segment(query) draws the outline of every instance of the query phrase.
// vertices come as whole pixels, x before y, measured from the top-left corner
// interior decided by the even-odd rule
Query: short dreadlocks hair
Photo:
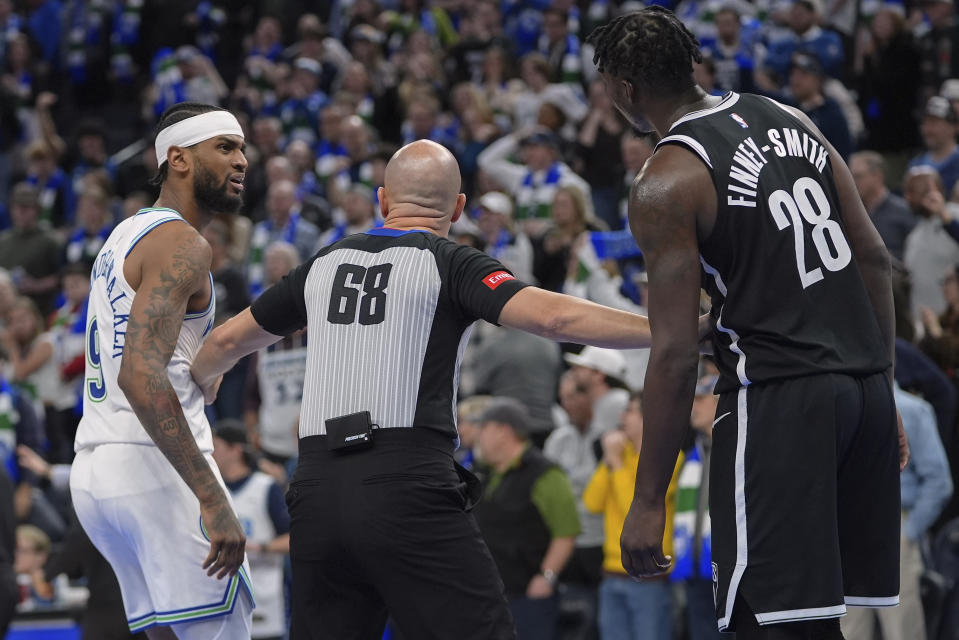
[[[697,39],[672,12],[659,6],[653,5],[639,11],[625,14],[594,30],[586,40],[596,48],[593,60],[600,72],[628,80],[647,93],[673,95],[681,93],[694,85],[692,61],[701,62],[702,58]]]
[[[161,116],[155,128],[154,134],[154,138],[164,129],[188,118],[208,112],[225,110],[216,106],[202,103],[190,102],[182,102],[173,105],[165,110]],[[168,163],[164,163],[159,169],[157,173],[149,182],[153,186],[161,186],[166,179],[168,172]]]

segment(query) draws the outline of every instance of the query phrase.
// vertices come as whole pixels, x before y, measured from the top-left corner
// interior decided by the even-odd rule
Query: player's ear
[[[455,208],[453,214],[451,218],[451,222],[456,222],[460,217],[464,211],[466,202],[466,197],[464,193],[459,193],[457,197]]]
[[[188,159],[186,149],[178,146],[171,146],[167,152],[168,171],[174,171],[183,173],[189,171],[191,164]]]

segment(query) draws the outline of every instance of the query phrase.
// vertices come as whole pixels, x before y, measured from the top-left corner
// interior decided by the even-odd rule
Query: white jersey
[[[117,383],[132,303],[135,292],[123,276],[125,259],[139,241],[155,228],[167,223],[182,224],[186,222],[175,210],[160,208],[146,208],[119,224],[111,234],[99,252],[92,271],[86,335],[86,366],[83,397],[83,416],[79,425],[75,442],[75,451],[108,443],[155,444],[143,428]],[[176,346],[167,370],[168,376],[180,402],[185,417],[201,450],[212,453],[212,436],[210,426],[204,412],[203,394],[191,378],[190,365],[212,327],[215,308],[211,277],[211,298],[205,310],[185,315]]]

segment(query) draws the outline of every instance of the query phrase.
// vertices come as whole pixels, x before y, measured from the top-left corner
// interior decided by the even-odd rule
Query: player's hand
[[[713,319],[709,313],[699,316],[698,327],[699,349],[701,354],[713,355],[713,345],[711,340],[715,327]]]
[[[197,376],[191,369],[191,374],[195,382],[203,394],[205,404],[208,405],[212,404],[216,399],[218,391],[223,379],[223,375],[219,375],[213,380],[205,384]]]
[[[904,471],[910,459],[910,450],[907,436],[905,432],[901,416],[897,409],[896,413],[898,436],[899,462],[900,472]]]
[[[228,500],[224,494],[220,499],[208,504],[200,503],[202,522],[210,542],[210,551],[202,566],[210,577],[216,574],[217,579],[235,575],[244,561],[246,538],[242,528]]]
[[[621,538],[621,559],[623,566],[629,575],[635,578],[648,578],[665,574],[671,568],[671,557],[664,556],[662,544],[664,532],[666,513],[664,500],[660,500],[657,504],[644,504],[638,499],[634,499],[625,520]]]

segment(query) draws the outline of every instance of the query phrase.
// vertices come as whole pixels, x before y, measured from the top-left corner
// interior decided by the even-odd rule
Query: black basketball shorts
[[[751,385],[721,395],[714,423],[710,489],[714,586],[719,630],[733,631],[732,616],[737,593],[745,600],[761,625],[836,617],[846,614],[846,606],[893,606],[898,604],[899,583],[900,489],[897,434],[893,395],[884,373],[860,378],[837,374],[824,374]]]

